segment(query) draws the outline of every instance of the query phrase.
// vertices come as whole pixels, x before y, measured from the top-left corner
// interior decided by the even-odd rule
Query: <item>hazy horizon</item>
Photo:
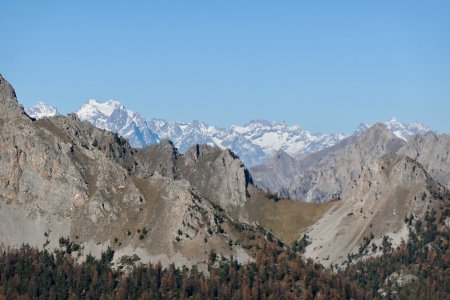
[[[191,123],[197,121],[204,123],[209,126],[212,126],[224,129],[228,128],[231,126],[245,126],[255,122],[268,122],[274,124],[281,123],[289,127],[298,126],[305,130],[309,131],[314,134],[344,134],[349,135],[359,128],[358,127],[364,123],[370,127],[376,123],[384,123],[395,119],[396,120],[406,125],[414,123],[419,123],[423,125],[427,126],[429,125],[417,120],[412,122],[406,122],[394,116],[384,120],[377,120],[374,122],[367,122],[363,120],[359,122],[357,126],[348,132],[335,132],[331,131],[321,132],[312,130],[303,126],[300,122],[294,123],[289,123],[284,120],[276,120],[259,118],[253,119],[248,120],[242,123],[238,123],[227,126],[221,126],[213,123],[209,123],[202,120],[195,119],[189,120],[178,120],[166,119],[153,116],[148,116],[142,115],[146,121],[157,120],[163,120],[171,122],[184,123]],[[57,105],[51,105],[42,101],[38,101],[34,104],[36,105],[41,102],[48,106],[56,108],[60,114],[65,115],[72,113],[76,113],[78,110],[68,112],[64,112],[60,111]],[[120,103],[123,105],[120,101],[111,99],[102,101],[95,99],[90,99],[80,104],[80,109],[82,105],[87,104],[89,100],[93,100],[99,103],[105,103],[109,101],[115,101]],[[134,107],[128,107],[124,105],[126,109],[136,112],[138,111],[132,108]],[[25,106],[24,109],[30,108],[35,105],[30,106]],[[439,133],[449,133],[447,132],[440,132],[436,130],[438,134]]]

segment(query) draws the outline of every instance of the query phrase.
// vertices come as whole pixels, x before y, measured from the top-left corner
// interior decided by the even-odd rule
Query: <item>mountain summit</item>
[[[0,119],[10,119],[14,118],[18,116],[24,116],[29,119],[25,112],[23,107],[18,103],[15,92],[12,86],[3,78],[0,73]]]
[[[389,120],[383,123],[386,127],[389,130],[397,137],[405,141],[409,140],[409,138],[416,134],[424,134],[428,132],[435,132],[432,128],[418,122],[409,123],[411,124],[401,122],[396,118],[394,117]],[[371,126],[366,123],[361,123],[358,128],[354,131],[353,135],[359,135],[367,130]]]
[[[412,136],[416,134],[424,134],[431,131],[435,131],[433,129],[427,126],[417,122],[414,122],[409,124],[400,122],[399,120],[395,118],[391,118],[391,119],[384,123],[388,129],[392,132],[398,137],[406,141]]]
[[[144,118],[138,113],[127,109],[119,102],[111,100],[106,102],[99,102],[93,99],[92,99],[80,107],[77,113],[78,117],[82,120],[88,121],[96,127],[117,133],[126,138],[133,147],[141,148],[150,144],[154,144],[159,142],[158,136],[152,132]]]
[[[51,117],[59,115],[59,113],[56,107],[47,105],[43,102],[42,101],[38,101],[35,105],[26,109],[27,114],[31,117],[38,119],[40,119],[46,117]]]

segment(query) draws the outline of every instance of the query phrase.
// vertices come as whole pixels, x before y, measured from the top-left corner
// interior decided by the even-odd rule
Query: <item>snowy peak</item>
[[[57,109],[53,106],[46,105],[43,101],[38,101],[35,105],[26,109],[26,113],[31,117],[34,118],[39,119],[47,117],[51,117],[59,115],[59,113]]]
[[[265,163],[276,151],[282,150],[293,156],[301,154],[306,154],[321,150],[335,144],[346,137],[342,134],[338,135],[314,134],[302,129],[299,125],[292,126],[288,126],[283,122],[272,122],[265,120],[254,120],[243,126],[234,125],[227,129],[211,126],[198,121],[194,121],[190,123],[169,122],[164,120],[153,119],[150,124],[151,129],[155,132],[162,138],[171,139],[180,151],[184,152],[194,144],[214,144],[222,148],[230,148],[234,152],[249,166]]]
[[[159,142],[159,138],[156,134],[152,132],[144,118],[138,113],[127,109],[118,101],[111,100],[104,102],[99,102],[95,99],[91,99],[81,106],[77,113],[78,117],[82,120],[88,121],[97,127],[113,132],[117,133],[127,139],[132,147],[140,148]]]
[[[434,132],[433,129],[423,124],[416,122],[408,124],[409,123],[404,123],[400,121],[396,118],[391,118],[391,119],[383,123],[387,128],[389,130],[397,137],[405,141],[415,134],[424,134],[428,132]],[[361,123],[359,127],[355,131],[352,135],[359,135],[367,130],[370,126],[365,123]]]
[[[244,126],[232,126],[231,129],[254,143],[263,149],[267,156],[271,156],[274,151],[282,150],[293,156],[301,154],[306,154],[321,150],[327,147],[331,146],[345,138],[347,136],[343,134],[331,135],[333,134],[314,134],[303,129],[300,125],[287,126],[285,122],[271,122],[263,120],[255,120]]]
[[[160,119],[152,119],[149,124],[150,128],[155,132],[163,139],[171,139],[175,145],[179,150],[182,153],[186,152],[192,145],[199,144],[203,144],[216,145],[222,148],[226,148],[222,144],[222,137],[226,134],[226,130],[213,126],[209,126],[208,124],[195,120],[189,123],[181,122],[173,122]]]
[[[433,130],[429,127],[420,123],[416,122],[409,124],[400,122],[400,121],[395,118],[393,118],[386,122],[385,123],[386,127],[398,137],[406,141],[407,140],[412,136],[415,134],[424,134],[428,132]]]
[[[77,113],[80,118],[85,120],[100,116],[107,117],[111,116],[114,111],[120,108],[124,108],[119,102],[112,100],[107,101],[103,103],[99,102],[94,99],[89,99],[86,104],[82,105]]]

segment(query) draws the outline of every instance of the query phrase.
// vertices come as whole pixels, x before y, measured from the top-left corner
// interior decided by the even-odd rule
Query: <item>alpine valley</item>
[[[0,75],[0,247],[0,299],[18,298],[163,299],[442,299],[448,298],[450,277],[450,137],[418,123],[405,124],[395,119],[371,125],[363,124],[351,134],[314,134],[300,127],[260,120],[224,129],[198,122],[182,123],[156,119],[148,120],[116,101],[101,102],[90,100],[75,113],[64,116],[40,101],[35,107],[24,109],[18,101],[13,87]]]

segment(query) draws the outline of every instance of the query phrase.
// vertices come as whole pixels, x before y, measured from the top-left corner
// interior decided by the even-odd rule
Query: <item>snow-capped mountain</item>
[[[391,118],[390,120],[384,123],[391,132],[392,132],[398,137],[406,141],[407,140],[412,136],[415,134],[424,134],[431,131],[435,131],[433,129],[427,126],[417,122],[414,122],[409,124],[400,122],[400,121],[395,118]]]
[[[272,154],[280,149],[293,156],[312,153],[333,145],[346,137],[342,134],[335,135],[321,134],[313,134],[303,129],[299,126],[288,126],[282,122],[271,122],[264,120],[255,120],[243,126],[232,126],[228,129],[220,128],[196,121],[189,123],[169,122],[164,120],[154,119],[150,122],[150,128],[162,138],[171,139],[182,153],[195,143],[215,144],[222,148],[230,148],[249,166],[262,163],[272,156]]]
[[[409,124],[401,122],[397,118],[392,118],[384,123],[389,130],[396,136],[406,141],[415,134],[424,134],[431,131],[435,132],[433,129],[425,125],[418,122],[414,122]],[[359,127],[355,130],[354,135],[358,135],[367,130],[371,126],[366,123],[361,123]]]
[[[54,116],[59,115],[59,113],[57,109],[53,106],[46,105],[46,104],[41,101],[38,101],[35,105],[26,109],[26,113],[31,117],[38,119],[40,119],[46,117],[50,117]]]
[[[160,119],[153,119],[147,122],[140,114],[126,108],[119,102],[113,100],[102,103],[94,100],[90,100],[81,106],[77,114],[80,119],[88,121],[100,128],[115,132],[128,139],[132,146],[140,148],[150,144],[157,143],[162,139],[171,139],[182,154],[194,144],[214,144],[222,148],[230,148],[244,161],[247,166],[253,166],[267,162],[275,152],[282,150],[293,157],[299,157],[316,152],[336,144],[348,136],[344,134],[314,134],[297,125],[289,126],[282,122],[271,122],[264,120],[254,120],[243,126],[232,126],[228,128],[223,128],[212,126],[196,120],[188,123],[167,121]],[[423,134],[433,129],[419,123],[405,124],[394,118],[384,123],[396,136],[405,140],[414,134]],[[57,110],[39,101],[36,106],[26,110],[29,114],[38,118],[57,114]],[[367,130],[370,126],[364,122],[351,135],[358,135]]]
[[[231,130],[243,136],[254,144],[260,146],[267,155],[271,155],[277,151],[282,150],[293,156],[297,156],[300,154],[306,154],[315,152],[331,146],[337,143],[347,136],[343,134],[315,134],[303,129],[298,125],[288,126],[283,122],[271,122],[264,120],[254,120],[244,126],[232,126]]]
[[[139,148],[151,144],[158,143],[159,139],[157,135],[152,132],[144,118],[138,113],[127,109],[119,102],[111,100],[103,103],[91,99],[78,110],[77,114],[80,119],[88,121],[97,127],[117,133],[126,138],[133,147]]]
[[[253,143],[244,136],[231,129],[225,129],[208,125],[202,122],[195,120],[189,123],[174,122],[158,119],[152,119],[149,123],[151,129],[162,139],[171,139],[182,154],[193,145],[198,144],[205,144],[216,145],[222,148],[228,148],[232,150],[248,165],[253,165],[265,162],[267,156],[261,147]]]
[[[149,123],[150,128],[162,139],[171,139],[180,152],[184,152],[194,144],[215,144],[213,137],[221,133],[226,130],[211,126],[209,126],[204,123],[195,120],[191,123],[173,122],[160,119],[152,119]]]

